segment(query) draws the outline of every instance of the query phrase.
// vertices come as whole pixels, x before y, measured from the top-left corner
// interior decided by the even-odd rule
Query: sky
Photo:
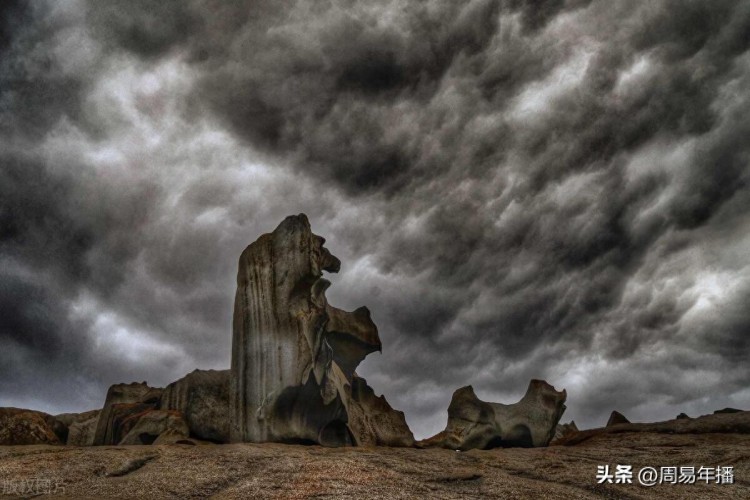
[[[531,378],[542,378],[569,395],[563,421],[574,419],[580,428],[602,426],[613,409],[636,421],[665,420],[683,412],[695,417],[725,407],[750,408],[750,32],[750,1],[451,0],[181,2],[3,1],[0,22],[0,404],[56,413],[100,408],[110,384],[138,381],[161,387],[195,369],[228,369],[237,261],[243,248],[291,214],[305,213],[342,266],[327,294],[330,304],[349,310],[366,304],[379,328],[384,351],[369,355],[357,371],[405,417],[418,439],[443,429],[452,391],[470,383],[482,400],[512,404],[522,396]]]

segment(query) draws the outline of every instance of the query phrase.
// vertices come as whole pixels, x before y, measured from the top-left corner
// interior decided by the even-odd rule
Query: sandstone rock
[[[87,412],[77,413],[64,413],[48,417],[48,422],[55,433],[61,442],[67,444],[69,439],[70,426],[77,423],[97,418],[101,410],[92,410]],[[80,441],[79,437],[80,427],[76,429],[76,441]],[[96,421],[94,421],[94,428],[96,425]]]
[[[630,423],[630,421],[623,415],[617,411],[612,411],[607,423],[606,427],[619,424]]]
[[[66,444],[72,446],[93,446],[100,410],[96,410],[94,411],[85,413],[80,415],[90,414],[90,418],[84,420],[80,419],[76,420],[69,424]]]
[[[563,439],[572,435],[580,431],[573,420],[569,423],[565,424],[558,424],[556,427],[555,434],[550,444],[553,444],[559,440]]]
[[[288,216],[272,233],[264,235],[247,247],[240,257],[235,300],[230,385],[230,441],[319,443],[330,447],[376,442],[383,439],[389,442],[410,442],[411,432],[398,438],[388,435],[406,427],[394,424],[400,419],[386,403],[373,405],[369,397],[363,396],[364,403],[357,400],[360,389],[353,390],[356,366],[367,354],[381,349],[377,329],[365,307],[349,312],[329,306],[324,293],[330,283],[321,277],[322,271],[337,272],[341,262],[323,246],[325,239],[313,234],[306,215]],[[392,428],[379,434],[372,426],[380,421],[393,423]],[[371,418],[363,417],[373,410]]]
[[[134,445],[153,444],[163,434],[167,433],[170,438],[188,439],[189,435],[189,429],[180,412],[172,410],[146,410],[145,412],[133,414],[123,419],[118,430],[122,437],[118,445]]]
[[[97,409],[79,413],[66,413],[55,415],[54,416],[55,419],[60,422],[67,427],[75,423],[89,420],[98,416],[101,410]]]
[[[189,428],[191,434],[201,439],[224,443],[229,442],[229,370],[218,371],[214,370],[195,370],[181,379],[168,385],[163,392],[160,406],[161,410],[177,410],[182,413]]]
[[[109,389],[106,397],[104,406],[99,416],[93,444],[96,445],[106,445],[117,444],[122,437],[116,438],[113,431],[113,425],[115,418],[113,411],[114,405],[123,404],[131,404],[142,403],[146,405],[143,409],[153,409],[159,406],[162,389],[149,387],[146,382],[138,383],[134,383],[127,384],[118,384],[112,385]]]
[[[20,445],[43,444],[61,444],[60,440],[53,430],[50,423],[54,421],[54,417],[45,413],[31,410],[15,408],[0,408],[0,445]]]
[[[350,387],[350,399],[348,405],[348,426],[356,444],[360,445],[410,447],[414,445],[413,435],[408,427],[403,412],[392,409],[383,396],[377,397],[372,389],[367,384],[365,380],[355,374]]]
[[[498,447],[532,447],[547,446],[555,433],[557,424],[565,409],[566,391],[557,392],[552,386],[542,380],[532,380],[524,397],[517,403],[509,405],[485,402],[478,399],[470,385],[455,391],[448,409],[448,423],[445,430],[432,437],[417,443],[419,447],[439,447],[462,450],[475,449],[488,449]]]

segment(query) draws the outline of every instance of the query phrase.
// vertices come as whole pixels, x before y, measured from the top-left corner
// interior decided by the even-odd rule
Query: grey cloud
[[[137,368],[166,383],[188,365],[226,366],[236,257],[245,245],[290,213],[306,212],[345,266],[329,291],[330,302],[343,307],[369,306],[381,331],[385,354],[366,361],[361,372],[401,410],[420,436],[438,428],[452,390],[472,382],[484,399],[519,397],[529,377],[545,377],[570,393],[569,415],[585,425],[599,423],[615,405],[627,415],[662,416],[680,405],[707,412],[710,404],[747,404],[748,372],[741,367],[750,319],[740,305],[747,300],[746,246],[748,183],[748,105],[750,2],[485,1],[466,2],[252,2],[72,3],[35,5],[0,43],[3,86],[0,107],[3,147],[2,258],[11,272],[2,293],[12,314],[1,339],[34,354],[47,339],[74,338],[81,356],[67,358],[89,374],[92,390],[101,389],[101,366],[85,346],[104,335],[101,316],[109,314],[137,340],[170,347],[183,356],[138,365],[123,359],[119,376],[133,378]],[[85,301],[92,300],[81,329],[65,314]],[[712,386],[689,374],[694,365],[711,374]],[[49,49],[68,40],[69,53]],[[23,383],[32,389],[40,384],[30,375]],[[65,288],[64,298],[48,292]]]

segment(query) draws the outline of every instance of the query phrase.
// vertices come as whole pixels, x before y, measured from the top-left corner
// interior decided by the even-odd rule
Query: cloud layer
[[[750,312],[750,188],[750,1],[691,2],[515,1],[454,2],[162,2],[40,2],[4,5],[0,43],[0,403],[58,412],[100,406],[108,384],[139,379],[164,385],[194,368],[228,367],[235,263],[243,247],[291,213],[305,212],[344,265],[328,294],[331,303],[348,309],[367,304],[381,331],[384,351],[365,360],[359,371],[400,410],[420,438],[443,427],[452,390],[472,383],[482,399],[509,402],[523,394],[530,377],[543,378],[570,393],[567,415],[583,426],[602,425],[613,408],[638,421],[704,413],[726,406],[750,407]]]

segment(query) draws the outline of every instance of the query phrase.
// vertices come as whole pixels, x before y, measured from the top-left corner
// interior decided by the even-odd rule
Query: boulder
[[[630,423],[630,421],[623,415],[617,411],[612,411],[607,423],[606,426],[607,427],[614,425]]]
[[[417,443],[418,447],[440,447],[459,450],[478,449],[487,449],[499,447],[536,447],[547,446],[554,435],[558,423],[565,409],[566,390],[559,392],[546,382],[539,380],[532,380],[525,395],[519,402],[509,405],[485,402],[478,399],[470,385],[455,391],[448,409],[448,423],[445,430],[432,437]]]
[[[118,445],[136,445],[153,444],[163,435],[171,440],[189,439],[189,429],[180,412],[172,410],[146,410],[146,411],[130,415],[124,418],[120,423],[118,431],[123,436]],[[162,443],[166,441],[163,438]]]
[[[678,420],[686,419],[690,419],[690,418],[687,414],[683,413],[681,413],[676,416],[677,421]]]
[[[190,434],[200,439],[223,443],[229,442],[229,370],[218,371],[214,370],[195,370],[179,380],[168,385],[162,395],[160,409],[165,410],[176,410],[182,413],[189,428]]]
[[[44,444],[62,444],[61,440],[53,429],[54,419],[51,415],[41,412],[31,410],[15,408],[0,408],[0,445],[21,445]]]
[[[113,409],[115,405],[130,404],[144,404],[143,409],[154,409],[159,407],[162,389],[149,387],[146,382],[138,383],[134,382],[129,384],[116,384],[111,386],[107,393],[104,406],[99,416],[94,438],[93,445],[107,445],[116,444],[120,441],[115,435],[113,427],[115,416]]]
[[[357,400],[363,381],[355,381],[355,369],[365,356],[381,349],[379,334],[367,308],[362,307],[350,313],[328,305],[325,293],[331,283],[321,277],[323,271],[338,272],[341,262],[324,247],[325,239],[312,233],[307,216],[301,215],[287,217],[272,233],[265,234],[246,248],[240,256],[234,309],[230,390],[230,441],[235,442],[277,442],[316,443],[329,446],[358,445],[386,440],[393,443],[410,442],[410,431],[398,439],[388,434],[405,428],[405,423],[380,432],[374,428],[378,422],[396,423],[400,418],[384,400],[376,405],[368,396],[363,396],[364,403]]]

